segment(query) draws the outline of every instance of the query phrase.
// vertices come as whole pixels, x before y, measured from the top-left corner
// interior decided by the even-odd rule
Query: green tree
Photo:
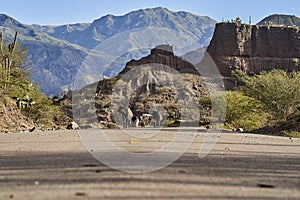
[[[200,125],[206,125],[210,123],[213,123],[213,125],[218,126],[225,120],[226,112],[226,94],[223,92],[220,92],[213,94],[202,97],[198,100],[199,104],[200,116]],[[218,128],[220,127],[216,127],[214,128]]]
[[[244,86],[240,87],[240,89],[244,94],[248,96],[256,99],[263,105],[263,109],[268,112],[271,116],[274,122],[285,122],[293,118],[299,114],[300,96],[300,72],[288,72],[281,70],[276,69],[269,72],[262,72],[258,75],[250,76],[245,74],[240,71],[235,71],[234,74],[237,78],[244,82]]]
[[[30,82],[28,78],[29,74],[30,74],[29,71],[24,69],[20,68],[20,66],[23,66],[28,62],[27,57],[28,55],[26,49],[19,45],[17,45],[16,40],[17,34],[16,34],[14,42],[11,44],[2,44],[2,38],[0,33],[0,52],[1,50],[0,57],[0,86],[2,93],[8,94],[9,93],[13,90],[17,88],[26,88],[27,86]]]
[[[211,96],[206,96],[200,99],[199,101],[201,113],[201,117],[200,121],[208,123],[211,119],[211,109],[212,107],[211,98],[214,98],[215,103],[217,107],[215,109],[222,113],[226,111],[226,115],[219,113],[217,114],[222,114],[222,116],[225,116],[224,123],[225,121],[225,128],[229,129],[233,129],[242,128],[246,131],[250,131],[258,129],[263,127],[266,123],[268,119],[268,114],[262,110],[262,106],[259,101],[253,98],[243,95],[243,93],[236,91],[226,91],[226,105],[220,101],[221,97],[215,96],[209,97]]]
[[[241,93],[242,92],[234,91],[227,91],[226,93],[226,97],[227,105],[226,114],[225,127],[232,129],[241,128],[242,128],[246,131],[252,131],[261,128],[267,123],[268,119],[268,114],[262,110],[262,104],[257,100],[251,97],[246,96]]]

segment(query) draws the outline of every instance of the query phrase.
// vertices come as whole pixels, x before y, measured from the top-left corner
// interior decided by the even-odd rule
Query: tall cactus
[[[2,42],[2,32],[0,32],[0,51],[1,55],[3,55]]]
[[[2,58],[1,62],[3,73],[2,71],[2,76],[1,78],[4,83],[4,85],[3,89],[6,90],[7,86],[7,85],[10,81],[11,73],[12,57],[16,48],[17,42],[18,32],[16,32],[15,35],[13,43],[9,44],[8,47],[8,52],[3,51],[3,42],[2,33],[0,33],[0,46],[1,60]]]
[[[5,79],[4,81],[5,77],[4,72],[5,74],[4,65],[5,67],[4,62],[5,60],[3,51],[2,38],[2,32],[0,32],[0,80],[3,84],[4,86]],[[1,88],[3,89],[3,87],[0,87]]]
[[[11,68],[12,62],[12,58],[11,58],[14,53],[17,43],[17,40],[18,32],[16,32],[15,35],[13,43],[8,45],[9,51],[7,61],[8,65],[7,63],[7,78],[6,82],[8,82],[9,84],[10,80]]]

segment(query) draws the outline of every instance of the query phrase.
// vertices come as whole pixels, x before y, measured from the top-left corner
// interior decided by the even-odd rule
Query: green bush
[[[225,126],[228,128],[242,128],[246,131],[250,131],[255,130],[261,128],[267,123],[268,119],[268,115],[267,113],[263,111],[261,103],[255,99],[244,95],[240,92],[234,91],[227,91],[226,94],[227,105],[226,114]]]
[[[233,129],[242,128],[246,131],[250,131],[258,129],[263,127],[267,122],[269,117],[267,113],[263,111],[261,103],[255,99],[244,95],[240,92],[236,91],[227,91],[225,96],[221,94],[210,96],[205,96],[199,100],[201,115],[200,121],[204,121],[211,120],[211,114],[212,104],[211,98],[214,98],[216,108],[215,109],[215,116],[225,117],[225,119],[218,119],[225,121],[225,129]],[[223,104],[222,98],[226,97],[226,100]]]
[[[253,76],[246,75],[239,71],[234,72],[237,78],[244,82],[244,86],[240,87],[240,91],[246,95],[255,99],[261,103],[263,109],[270,114],[274,123],[282,122],[286,122],[294,119],[299,116],[300,94],[300,72],[288,72],[281,70],[276,69],[269,72],[261,72],[261,74]]]

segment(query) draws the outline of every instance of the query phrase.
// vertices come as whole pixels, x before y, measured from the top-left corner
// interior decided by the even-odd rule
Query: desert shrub
[[[299,116],[300,108],[300,72],[288,72],[281,70],[276,69],[269,72],[262,72],[258,75],[250,76],[243,73],[239,71],[234,72],[237,78],[244,82],[244,86],[240,87],[240,91],[245,95],[255,99],[262,105],[262,109],[269,113],[271,117],[273,123],[292,121]]]
[[[226,91],[226,105],[221,103],[217,103],[220,108],[217,107],[216,110],[220,110],[221,115],[225,116],[224,123],[226,129],[233,129],[242,128],[246,131],[250,131],[261,128],[267,123],[268,119],[268,114],[262,110],[262,106],[259,101],[253,98],[243,95],[243,93],[236,91]],[[211,111],[211,101],[209,96],[206,96],[199,101],[202,112],[202,118],[208,119]],[[226,115],[222,114],[221,112],[226,112]],[[227,108],[221,108],[221,106],[225,107]],[[215,96],[211,98],[216,98]]]
[[[48,98],[45,94],[39,91],[39,87],[31,81],[30,74],[30,66],[28,66],[27,53],[26,49],[18,45],[15,50],[15,51],[10,54],[10,60],[11,64],[9,72],[3,70],[3,67],[0,62],[0,95],[14,100],[18,107],[21,111],[23,115],[29,117],[32,121],[41,126],[46,127],[50,127],[54,126],[54,118],[58,118],[64,114],[60,110],[60,106],[55,106],[52,100]],[[4,55],[6,55],[7,48],[8,44],[3,46]],[[6,58],[1,58],[0,54],[0,60]]]

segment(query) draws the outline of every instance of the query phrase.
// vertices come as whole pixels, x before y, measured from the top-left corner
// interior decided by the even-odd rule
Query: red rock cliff
[[[249,74],[254,73],[258,73],[264,70],[271,70],[275,68],[282,69],[290,71],[295,70],[300,71],[300,27],[292,26],[268,26],[248,25],[244,24],[238,25],[234,23],[220,23],[216,25],[215,33],[207,50],[209,54],[215,62],[219,69],[222,76],[227,77],[231,77],[231,71],[238,68],[243,70]]]

